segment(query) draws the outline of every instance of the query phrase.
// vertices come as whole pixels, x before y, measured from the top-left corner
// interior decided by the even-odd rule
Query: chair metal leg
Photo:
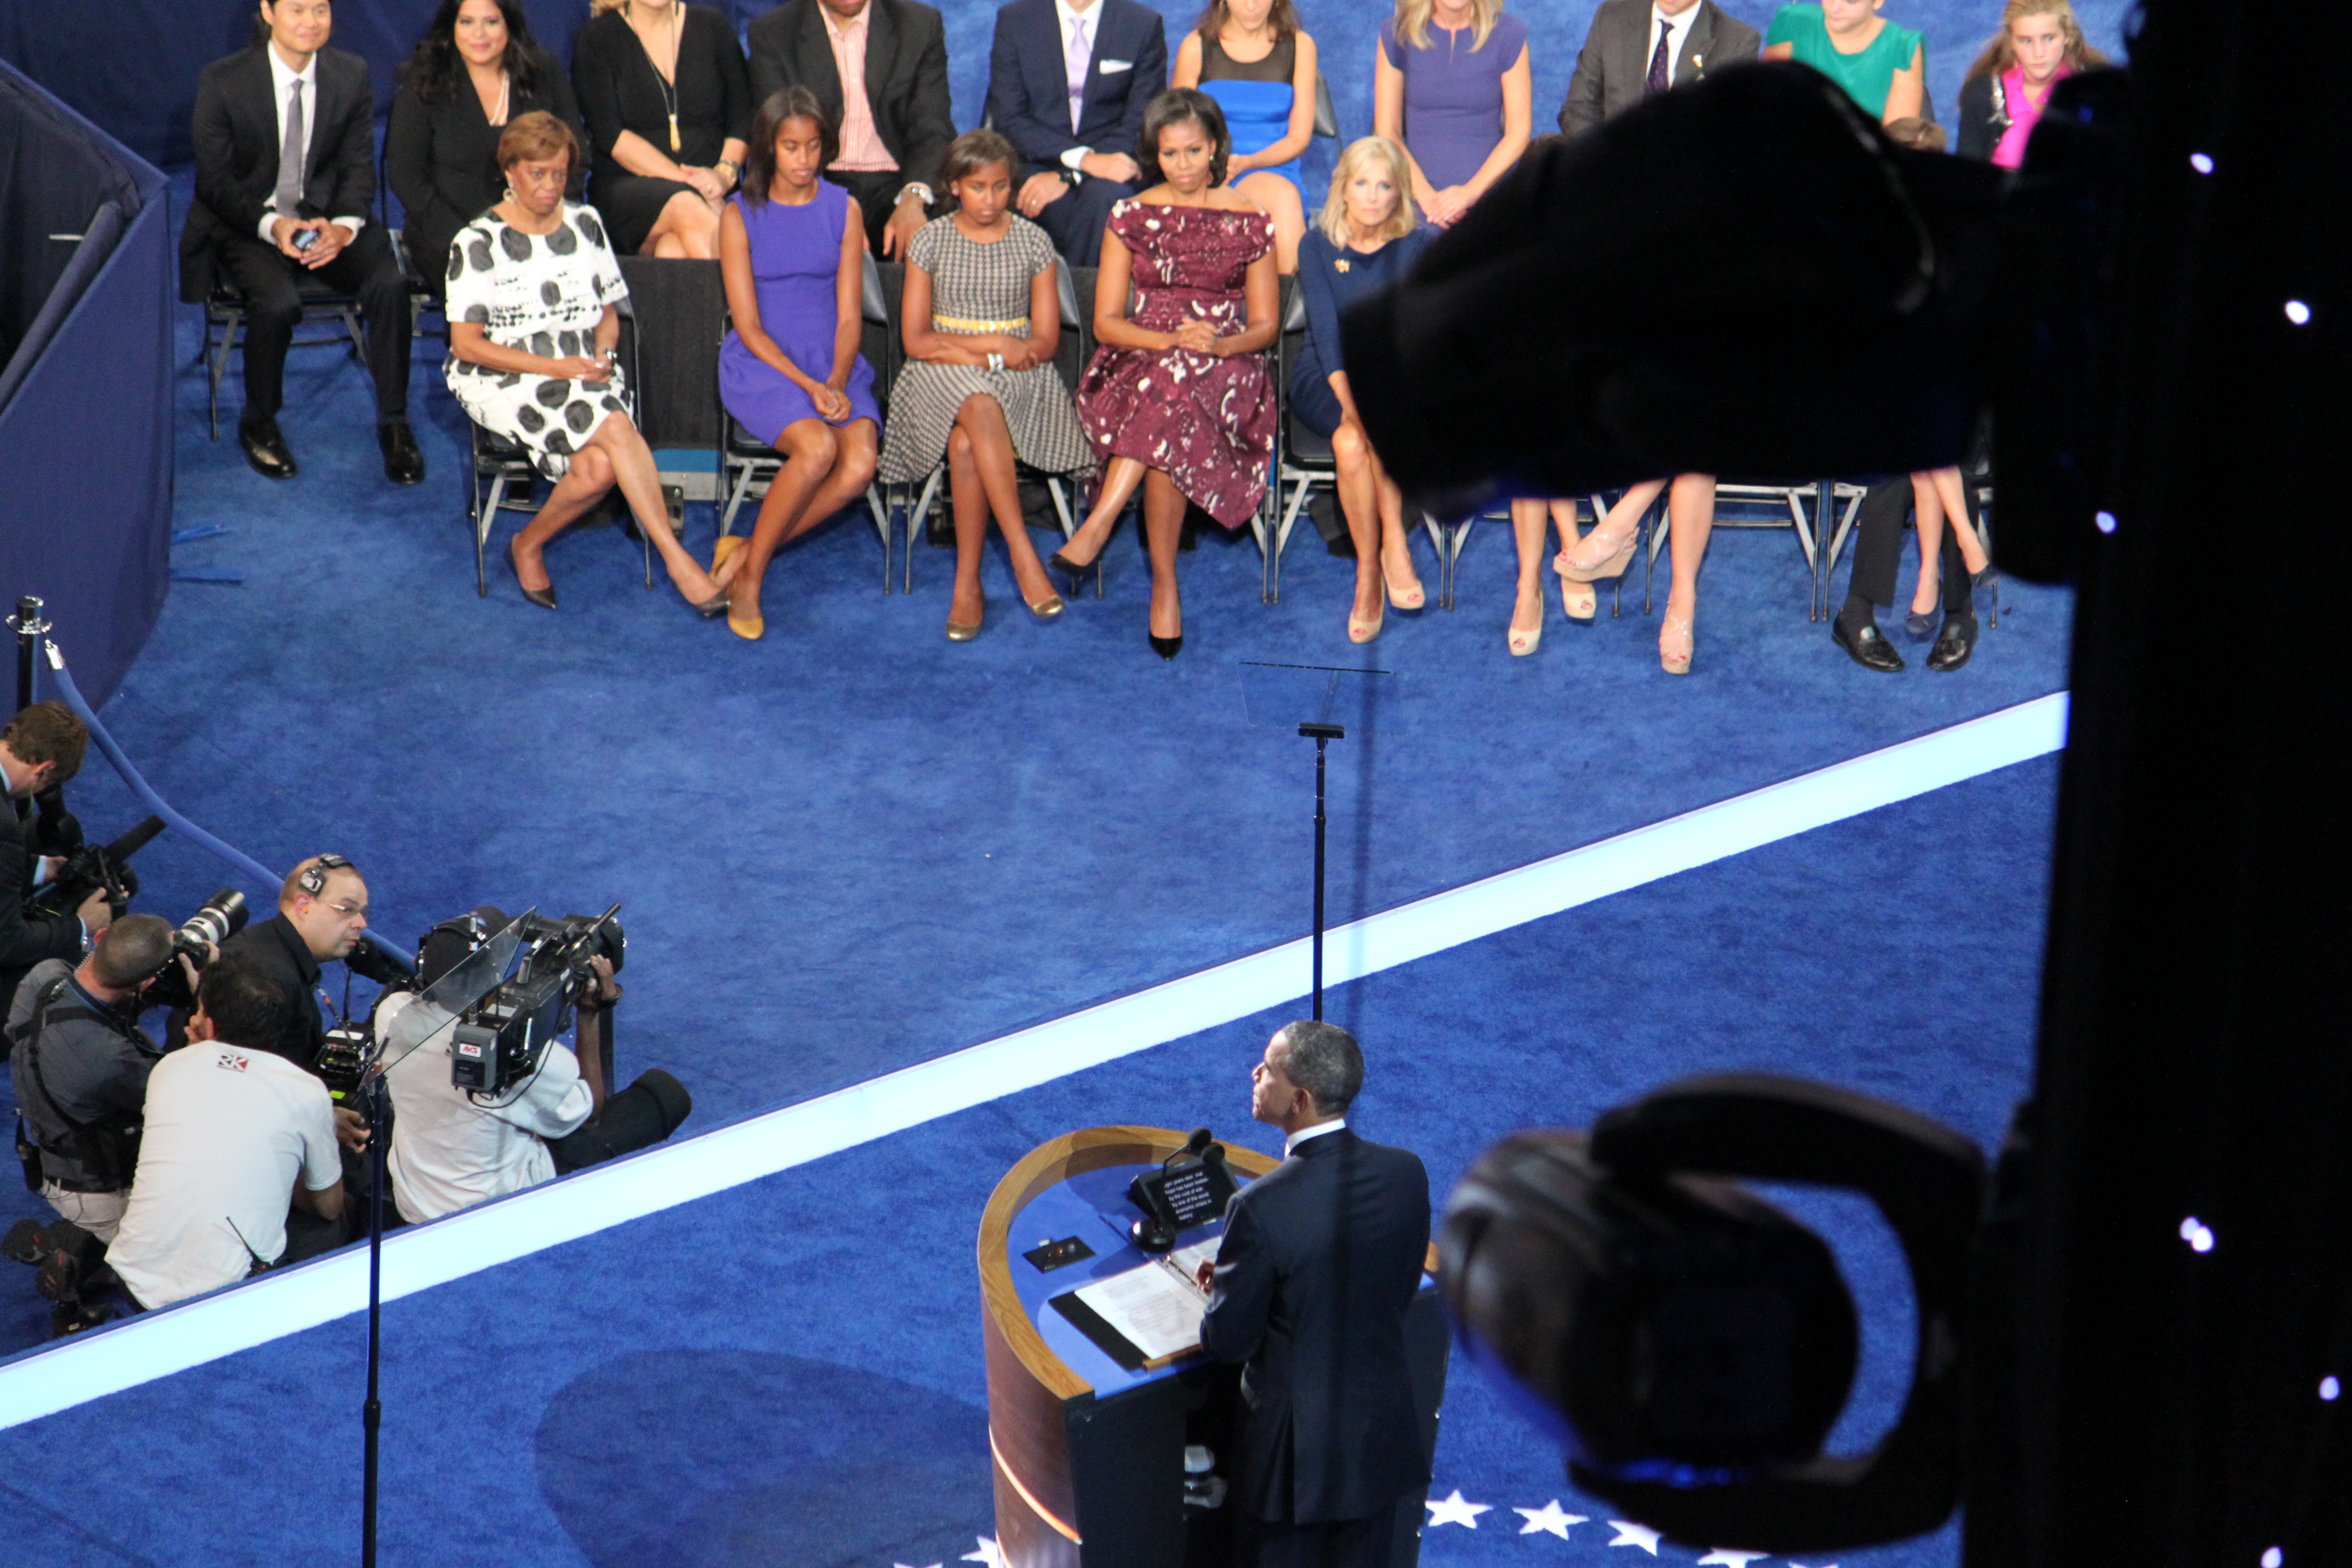
[[[210,375],[210,410],[211,437],[215,443],[218,439],[217,407],[220,389],[228,359],[233,350],[242,313],[233,310],[224,313],[222,334],[213,356]]]
[[[338,312],[351,339],[354,359],[364,364],[366,361],[365,346],[358,312],[356,307],[345,307]]]
[[[906,529],[906,556],[903,592],[911,596],[912,563],[919,539],[926,528],[932,505],[938,495],[942,477],[947,470],[942,463],[927,476],[913,510],[908,514]]]

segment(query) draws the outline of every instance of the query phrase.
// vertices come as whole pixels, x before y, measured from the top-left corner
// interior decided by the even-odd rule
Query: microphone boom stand
[[[361,1087],[366,1101],[370,1160],[367,1387],[363,1413],[364,1445],[362,1568],[374,1568],[377,1553],[381,1403],[379,1393],[380,1361],[381,1267],[386,1158],[384,1141],[384,1099],[388,1089],[383,1073],[372,1063]]]
[[[1323,1019],[1323,943],[1325,921],[1326,816],[1325,804],[1326,753],[1328,742],[1346,738],[1343,725],[1302,721],[1297,733],[1317,742],[1312,957],[1312,1019],[1318,1022]]]

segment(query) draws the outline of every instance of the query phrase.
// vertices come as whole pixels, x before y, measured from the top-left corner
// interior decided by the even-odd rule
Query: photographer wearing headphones
[[[691,1111],[690,1095],[673,1076],[658,1068],[646,1070],[625,1090],[607,1096],[613,1070],[612,1008],[622,994],[610,960],[601,955],[590,960],[594,980],[576,1001],[576,1050],[551,1041],[532,1078],[498,1095],[475,1094],[453,1084],[453,1040],[447,1032],[394,1063],[386,1075],[394,1110],[388,1159],[393,1197],[403,1219],[423,1222],[667,1140]],[[435,927],[420,948],[417,984],[429,986],[509,921],[500,910],[488,906]],[[378,1041],[417,994],[401,990],[381,999],[374,1020]]]
[[[404,977],[404,972],[378,959],[361,940],[368,926],[368,888],[352,862],[337,854],[309,858],[297,865],[282,882],[278,916],[248,926],[222,942],[221,952],[249,957],[283,988],[292,1002],[284,1039],[259,1042],[263,1047],[308,1069],[314,1068],[326,1032],[320,988],[322,963],[341,959],[362,976],[384,984]],[[185,1016],[176,1013],[166,1040],[176,1050]]]
[[[281,1045],[299,1033],[290,1028],[293,1001],[253,953],[226,952],[204,970],[185,1047],[168,1055],[151,1071],[143,1109],[145,1128],[130,1198],[106,1259],[142,1308],[155,1309],[327,1249],[339,1237],[330,1224],[304,1245],[289,1242],[289,1207],[332,1223],[343,1211],[343,1173],[331,1098],[323,1081],[283,1055]]]
[[[30,894],[58,872],[57,860],[37,858],[31,851],[18,803],[70,780],[78,773],[87,750],[88,731],[79,718],[61,704],[52,701],[34,704],[18,712],[0,733],[0,778],[4,778],[9,804],[0,809],[0,995],[11,996],[24,974],[46,959],[77,960],[88,950],[90,938],[112,920],[111,907],[102,890],[90,894],[73,916],[52,918],[31,915],[26,908]]]

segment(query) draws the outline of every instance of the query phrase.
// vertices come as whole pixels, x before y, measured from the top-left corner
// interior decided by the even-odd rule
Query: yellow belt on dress
[[[933,329],[965,334],[1005,334],[1028,329],[1032,320],[1027,314],[1017,318],[991,320],[965,319],[934,313],[932,320]]]

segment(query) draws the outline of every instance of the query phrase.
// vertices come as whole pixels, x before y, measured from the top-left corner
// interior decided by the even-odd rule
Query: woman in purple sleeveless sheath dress
[[[743,186],[721,216],[720,258],[733,326],[720,348],[721,402],[733,419],[787,459],[769,489],[748,543],[721,538],[716,562],[741,544],[747,556],[732,589],[728,625],[746,639],[764,635],[759,594],[768,560],[788,540],[830,517],[865,492],[877,468],[879,417],[871,367],[859,354],[865,235],[845,191],[818,177],[835,153],[835,131],[807,89],[790,89],[772,98],[757,118]]]

